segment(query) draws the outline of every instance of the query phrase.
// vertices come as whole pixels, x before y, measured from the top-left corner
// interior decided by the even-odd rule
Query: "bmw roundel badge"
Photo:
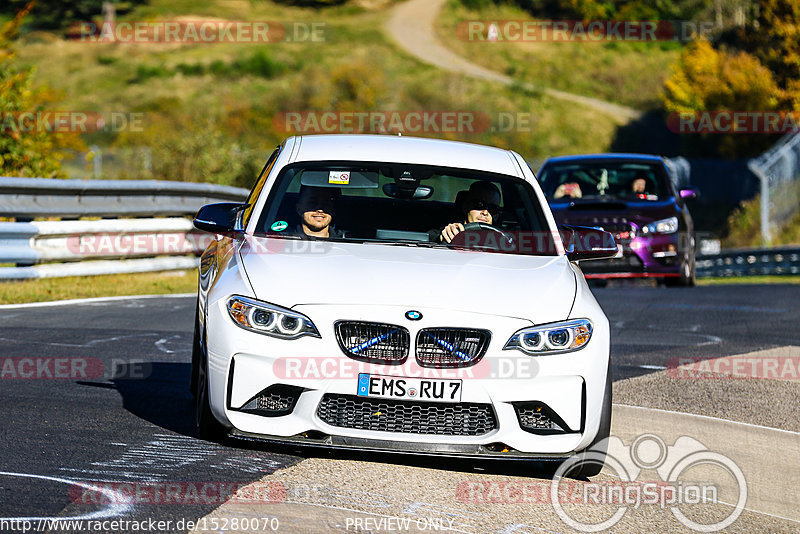
[[[405,313],[405,317],[410,320],[417,321],[415,320],[419,320],[422,318],[422,314],[418,311],[414,310],[410,310]]]

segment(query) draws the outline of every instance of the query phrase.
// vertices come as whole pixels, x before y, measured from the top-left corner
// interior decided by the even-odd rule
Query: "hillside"
[[[296,42],[246,43],[98,43],[64,39],[48,32],[28,32],[18,42],[20,63],[36,66],[35,83],[55,88],[61,99],[54,106],[60,110],[94,111],[141,119],[117,131],[104,130],[83,136],[87,146],[96,145],[104,154],[103,176],[211,181],[248,187],[269,150],[287,136],[298,132],[285,129],[281,113],[313,111],[438,112],[471,112],[483,120],[478,132],[461,130],[409,132],[414,135],[452,138],[513,148],[530,160],[539,161],[550,155],[608,150],[617,128],[607,115],[553,98],[538,91],[445,73],[406,55],[382,32],[390,4],[353,5],[312,9],[264,1],[212,0],[199,5],[192,1],[152,0],[117,21],[278,21],[290,37],[307,35],[313,26],[319,39]],[[503,60],[515,66],[501,69],[527,80],[529,51],[521,47]],[[621,96],[616,101],[643,106],[657,97],[654,83],[634,97]],[[92,163],[79,153],[67,166],[72,176],[89,176]],[[584,94],[593,94],[574,76],[569,76],[571,89]],[[466,52],[472,60],[491,63],[491,56]],[[621,92],[607,86],[593,96],[617,95]],[[625,52],[624,63],[650,55]],[[554,74],[546,82],[557,88],[565,87]],[[668,62],[671,50],[659,55],[659,64]],[[605,56],[612,59],[617,52],[606,46]],[[452,4],[442,17],[456,16]]]

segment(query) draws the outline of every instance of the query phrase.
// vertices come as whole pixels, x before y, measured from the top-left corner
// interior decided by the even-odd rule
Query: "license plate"
[[[426,401],[431,402],[461,402],[462,380],[445,380],[399,377],[394,377],[364,373],[360,373],[358,377],[357,395],[366,397],[385,398]]]

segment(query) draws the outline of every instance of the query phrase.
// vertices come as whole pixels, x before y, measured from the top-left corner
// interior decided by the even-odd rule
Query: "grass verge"
[[[800,276],[796,275],[775,275],[773,276],[730,277],[718,277],[702,278],[697,280],[697,285],[703,286],[710,285],[730,285],[753,284],[800,284]]]
[[[0,304],[13,304],[85,298],[135,295],[158,294],[191,293],[197,291],[197,271],[179,271],[175,272],[141,273],[80,277],[48,278],[32,280],[14,281],[0,283]]]

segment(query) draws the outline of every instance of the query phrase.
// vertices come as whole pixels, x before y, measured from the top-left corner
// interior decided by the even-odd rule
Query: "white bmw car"
[[[543,193],[525,160],[513,151],[465,143],[383,135],[321,135],[289,138],[272,153],[245,204],[211,204],[198,211],[194,226],[217,235],[202,256],[192,368],[192,391],[196,397],[198,433],[209,440],[230,435],[238,438],[326,447],[465,457],[563,461],[602,441],[610,433],[611,391],[608,321],[584,280],[577,262],[616,254],[612,236],[592,228],[557,228]],[[580,474],[600,471],[596,464]]]

